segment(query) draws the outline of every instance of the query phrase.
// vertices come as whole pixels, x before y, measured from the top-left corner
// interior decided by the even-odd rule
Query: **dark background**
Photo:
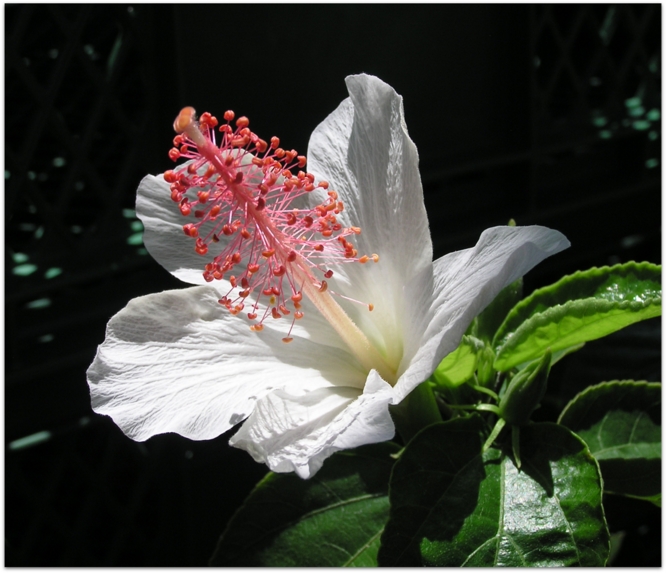
[[[227,447],[228,434],[210,442],[191,442],[176,435],[157,436],[144,443],[131,442],[110,420],[91,413],[85,375],[109,318],[135,296],[183,286],[146,255],[133,208],[137,184],[145,174],[167,170],[172,120],[184,104],[219,115],[230,108],[251,118],[253,129],[265,139],[277,134],[284,144],[305,153],[310,132],[347,96],[343,77],[360,71],[377,75],[403,95],[409,133],[419,148],[426,203],[436,255],[472,246],[483,229],[515,218],[519,224],[543,224],[564,232],[572,242],[571,249],[541,264],[525,278],[527,293],[575,270],[631,260],[660,261],[660,157],[661,7],[657,5],[430,5],[234,6],[71,5],[6,5],[5,184],[6,383],[5,398],[6,565],[205,565],[227,520],[265,470],[244,452]],[[660,380],[660,321],[652,320],[590,345],[554,369],[552,398],[561,406],[582,386],[616,378]],[[660,565],[660,513],[653,505],[610,497],[605,504],[612,531],[626,531],[616,565]]]

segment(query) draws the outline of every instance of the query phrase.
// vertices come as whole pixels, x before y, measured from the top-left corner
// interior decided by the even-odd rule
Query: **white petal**
[[[295,394],[287,390],[272,392],[259,401],[252,414],[230,441],[231,445],[247,450],[257,462],[265,462],[274,472],[295,472],[302,478],[309,478],[319,470],[325,459],[337,451],[371,443],[381,442],[392,438],[396,431],[387,406],[395,401],[394,390],[373,370],[369,375],[362,394],[358,389],[336,387],[321,388],[311,392]]]
[[[346,307],[362,329],[396,366],[402,355],[402,335],[406,318],[420,302],[407,293],[422,291],[420,281],[427,283],[432,263],[432,249],[419,172],[417,150],[408,135],[404,119],[402,99],[392,88],[377,78],[365,75],[347,77],[350,96],[313,132],[308,149],[308,168],[317,177],[328,181],[345,203],[344,219],[347,224],[361,227],[363,233],[354,239],[360,254],[379,253],[380,263],[342,265],[334,271],[340,277],[338,288],[354,298],[375,305],[372,313],[365,312],[363,307]]]
[[[137,215],[144,225],[144,245],[154,259],[167,270],[182,281],[192,284],[201,285],[207,284],[203,277],[203,269],[208,260],[194,252],[195,240],[185,235],[183,225],[189,221],[181,214],[177,204],[172,201],[170,187],[161,174],[157,176],[147,175],[141,182],[137,191],[136,210]]]
[[[283,333],[267,328],[260,333],[251,332],[247,321],[232,315],[217,302],[218,294],[211,287],[194,287],[187,289],[160,293],[134,299],[108,323],[106,337],[87,373],[94,412],[111,416],[119,427],[133,439],[144,440],[157,433],[174,432],[193,439],[209,439],[219,435],[248,416],[259,399],[272,390],[292,387],[304,389],[340,385],[361,388],[366,376],[349,352],[294,335],[292,344],[282,342]]]
[[[496,227],[485,230],[474,248],[452,253],[435,261],[435,298],[426,317],[427,323],[412,329],[424,331],[424,336],[420,340],[412,342],[407,349],[402,367],[405,371],[396,385],[396,391],[401,399],[431,374],[442,359],[457,347],[463,334],[473,319],[478,314],[494,299],[501,289],[526,273],[544,259],[568,247],[570,243],[561,233],[544,227],[531,226],[527,227]]]

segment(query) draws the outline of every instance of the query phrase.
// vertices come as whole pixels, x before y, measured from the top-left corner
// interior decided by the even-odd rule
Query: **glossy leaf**
[[[569,403],[560,416],[559,423],[569,428],[583,439],[599,463],[604,481],[605,491],[648,499],[659,505],[661,494],[661,384],[629,381],[612,381],[590,387],[578,395]]]
[[[548,347],[554,352],[605,336],[636,322],[661,315],[661,267],[653,264],[632,262],[612,267],[595,268],[565,277],[553,285],[538,290],[515,306],[498,330],[493,343],[496,350],[495,370],[506,371],[520,364],[539,357]]]
[[[478,353],[484,348],[484,343],[476,338],[472,336],[465,335],[457,349],[444,358],[435,371],[432,376],[433,381],[438,385],[453,387],[458,386],[471,378],[476,370]]]
[[[517,470],[510,456],[495,448],[480,454],[488,430],[480,417],[476,415],[428,427],[412,440],[395,465],[391,480],[391,513],[381,541],[379,563],[383,566],[471,566],[475,567],[504,566],[518,567],[603,566],[609,555],[609,536],[601,504],[601,482],[597,464],[582,440],[565,428],[551,423],[534,424],[520,429],[521,471]]]
[[[395,460],[390,456],[400,450],[398,445],[388,442],[336,453],[326,461],[322,469],[312,479],[304,480],[292,474],[269,473],[256,487],[231,520],[221,538],[211,562],[213,566],[329,567],[340,566],[375,566],[380,537],[388,516],[388,480]]]

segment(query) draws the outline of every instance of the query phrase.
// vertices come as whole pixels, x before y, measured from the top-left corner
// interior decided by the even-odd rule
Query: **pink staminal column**
[[[358,227],[343,227],[337,218],[345,206],[325,180],[316,183],[313,175],[304,171],[307,159],[294,151],[281,148],[279,138],[272,137],[269,144],[251,131],[247,117],[239,117],[232,128],[234,111],[224,112],[225,123],[218,127],[218,120],[206,111],[197,121],[194,108],[185,107],[173,123],[177,135],[169,155],[172,160],[187,158],[188,162],[164,173],[164,178],[170,185],[172,200],[177,203],[183,216],[191,220],[183,226],[184,233],[195,240],[195,251],[202,256],[214,256],[204,267],[203,278],[209,282],[226,277],[232,287],[219,301],[234,315],[246,311],[253,331],[260,332],[268,318],[280,319],[291,315],[292,324],[283,342],[290,342],[294,321],[303,318],[300,301],[305,294],[332,325],[367,370],[375,368],[385,380],[393,384],[397,375],[329,293],[326,279],[333,275],[330,264],[378,262],[377,254],[360,256],[348,238],[361,232]],[[293,206],[296,199],[317,189],[325,190],[327,198],[315,207],[297,208]],[[366,304],[370,312],[374,305]]]

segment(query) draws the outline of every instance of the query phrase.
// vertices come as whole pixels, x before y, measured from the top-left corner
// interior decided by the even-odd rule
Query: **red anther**
[[[240,303],[233,308],[238,312],[242,311],[244,308],[244,303]]]
[[[276,157],[280,159],[284,157],[285,155],[285,150],[281,148],[277,148],[274,153]]]
[[[290,214],[287,214],[287,225],[294,225],[297,221],[296,215],[292,213],[288,213]]]
[[[273,286],[272,288],[271,286],[271,290],[273,294],[273,295],[277,296],[280,294],[280,290],[277,286]]]
[[[223,273],[219,272],[220,271],[216,271],[213,273],[213,277],[217,280],[221,280],[223,277]]]
[[[234,179],[234,183],[236,184],[240,184],[243,180],[244,175],[243,174],[241,171],[238,171]]]
[[[257,166],[260,167],[264,166],[263,165],[263,160],[257,157],[255,157],[252,159],[252,163]]]
[[[252,274],[258,272],[259,268],[260,268],[258,264],[249,264],[247,267],[248,273]]]
[[[340,200],[339,202],[338,200],[337,205],[336,213],[338,213],[338,214],[344,210],[344,205]],[[359,228],[359,232],[360,234],[360,230]]]
[[[217,204],[210,209],[209,214],[210,218],[213,219],[218,215],[221,209],[221,205]]]
[[[329,185],[329,183],[325,181],[320,181],[318,185],[318,187],[325,189],[328,189]]]
[[[225,120],[229,122],[233,120],[235,116],[235,115],[234,111],[230,110],[227,110],[224,114],[223,116]]]
[[[289,163],[290,163],[297,157],[298,153],[294,150],[293,149],[291,150],[286,152],[286,162]]]
[[[257,315],[256,313],[248,313],[247,316],[250,320],[252,320],[256,319]]]
[[[215,173],[215,169],[213,165],[209,165],[207,169],[205,174],[203,176],[204,179],[208,179]]]
[[[373,261],[373,262],[378,263],[379,261],[379,255],[375,254],[374,253],[371,257]]]
[[[237,281],[236,277],[232,275],[232,276],[229,277],[229,281],[233,288],[236,288],[237,286]]]
[[[278,319],[283,317],[278,313],[278,311],[274,306],[271,310],[272,317],[275,319]]]
[[[263,183],[258,186],[259,188],[261,196],[262,195],[266,195],[270,189]]]
[[[330,237],[333,233],[332,229],[326,229],[321,232],[322,236],[326,237]]]
[[[295,309],[299,309],[301,308],[301,304],[298,302],[294,302],[293,304]]]
[[[285,316],[290,314],[290,311],[282,304],[278,307],[283,316]]]
[[[249,287],[249,282],[247,278],[246,277],[242,277],[241,280],[241,287],[244,289],[248,289]]]
[[[338,196],[337,192],[336,192],[332,190],[330,191],[328,191],[327,194],[333,201],[337,200]]]
[[[235,252],[231,257],[232,262],[235,264],[236,264],[240,263],[242,259],[241,254],[240,252]]]
[[[257,332],[258,332],[262,331],[264,327],[263,324],[259,323],[260,324],[257,324],[250,326],[250,330]]]
[[[300,170],[297,174],[297,178],[300,180],[303,180],[305,177],[305,172],[301,171]]]
[[[296,311],[294,314],[294,318],[297,320],[299,320],[304,316],[303,312],[299,311]]]
[[[173,145],[176,147],[178,147],[184,143],[184,137],[180,134],[178,135],[176,135],[173,139]]]
[[[267,249],[262,252],[262,256],[267,259],[271,257],[275,254],[275,250],[273,249]]]
[[[262,294],[266,296],[272,296],[273,292],[272,291],[272,287],[269,287],[262,290]]]
[[[246,228],[242,228],[244,229],[241,229],[241,235],[244,239],[248,239],[251,238],[251,234]]]
[[[174,171],[172,170],[168,170],[164,172],[163,177],[165,181],[169,183],[173,183],[177,181],[177,177]]]
[[[284,182],[284,191],[289,191],[294,187],[294,183],[293,182],[291,179],[286,179]]]
[[[250,293],[250,291],[246,289],[240,292],[239,292],[238,296],[242,298],[246,298]]]
[[[291,296],[291,300],[296,303],[301,301],[303,297],[302,293],[300,291]]]
[[[318,244],[314,246],[314,250],[319,252],[323,252],[324,249],[324,245],[320,244]]]
[[[323,217],[325,216],[327,212],[325,206],[321,205],[320,205],[314,208],[316,212],[319,217]]]
[[[328,270],[325,274],[324,272],[324,277],[330,279],[333,275],[334,274],[332,270]]]
[[[266,206],[266,202],[264,198],[263,197],[259,197],[257,200],[256,208],[258,211],[262,211],[265,207]]]
[[[233,315],[237,315],[239,311],[235,307],[233,308],[228,308],[229,312]]]
[[[194,216],[199,219],[201,219],[204,217],[205,213],[205,211],[201,210],[197,210],[194,212]]]
[[[342,229],[342,225],[338,224],[340,223],[335,223],[332,227],[333,231],[340,231]]]
[[[312,192],[315,188],[314,184],[308,183],[304,188],[306,192]]]
[[[280,139],[278,137],[274,136],[272,136],[270,142],[270,146],[272,149],[276,149],[278,148],[280,143]]]
[[[351,227],[352,232],[357,235],[361,234],[361,228],[359,227]]]
[[[176,161],[180,158],[180,153],[178,149],[174,148],[172,148],[171,150],[170,148],[168,155],[171,160],[175,162]]]
[[[193,224],[189,223],[183,226],[183,230],[185,234],[193,238],[198,236],[198,230]]]
[[[236,121],[236,126],[241,129],[247,127],[250,123],[248,118],[244,116],[240,116]]]
[[[300,167],[305,167],[305,166],[307,162],[307,158],[304,156],[297,156],[299,168]]]
[[[293,338],[291,337],[285,337],[281,340],[285,343],[289,343],[293,341]]]
[[[224,224],[222,228],[222,233],[226,236],[233,234],[233,230],[228,224]]]
[[[180,153],[182,154],[186,154],[188,152],[188,148],[187,145],[182,145],[179,149]]]
[[[187,204],[181,204],[180,207],[181,214],[184,216],[189,216],[191,212],[191,209],[189,205]]]
[[[186,107],[181,110],[179,114],[175,120],[173,126],[175,131],[180,134],[191,124],[195,117],[195,109],[192,107]]]
[[[201,238],[198,238],[195,246],[195,250],[198,254],[203,255],[204,255],[208,252],[208,248]]]
[[[287,257],[287,261],[290,262],[291,262],[295,261],[297,257],[297,253],[293,250],[291,251],[290,251]]]
[[[193,163],[187,166],[187,172],[191,175],[195,174],[197,170],[196,165]]]
[[[200,191],[196,194],[198,195],[198,199],[200,203],[205,204],[208,200],[210,193],[209,191]]]
[[[308,216],[307,216],[302,219],[303,223],[306,228],[310,228],[313,225],[314,221],[312,217]]]
[[[227,155],[225,158],[224,162],[227,167],[228,167],[232,165],[234,161],[234,157],[231,155]]]
[[[286,269],[283,264],[271,270],[274,276],[282,276],[286,273]]]
[[[290,170],[286,169],[285,168],[282,172],[282,176],[289,179],[292,178],[292,174]],[[293,180],[292,183],[294,183]]]
[[[217,234],[213,234],[212,236],[212,240],[214,243],[218,243],[220,239],[219,238]]]
[[[214,279],[214,277],[209,274],[204,272],[203,274],[203,278],[204,278],[206,282],[212,282]]]
[[[262,153],[266,151],[268,149],[268,145],[267,142],[261,139],[259,139],[255,142],[255,146],[258,152]]]
[[[231,141],[231,145],[235,147],[243,147],[247,145],[250,141],[250,140],[249,136],[243,136],[241,137],[237,137],[232,139]]]
[[[273,173],[268,174],[264,181],[263,181],[266,185],[271,186],[276,182],[279,176],[277,173],[273,172]]]
[[[318,290],[323,293],[324,292],[327,290],[328,285],[326,281],[324,279],[322,282],[321,280],[321,285]]]
[[[374,309],[374,305],[370,303],[369,305],[368,303],[368,309],[369,311],[373,311]]]

